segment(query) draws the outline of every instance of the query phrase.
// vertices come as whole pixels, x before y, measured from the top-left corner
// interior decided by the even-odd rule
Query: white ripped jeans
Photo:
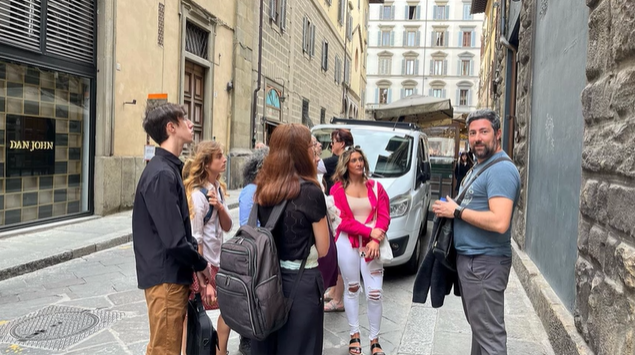
[[[341,234],[336,243],[340,271],[343,278],[345,290],[344,295],[344,300],[345,312],[349,323],[351,335],[360,331],[359,322],[359,307],[360,279],[360,273],[363,278],[367,303],[367,311],[370,328],[370,332],[369,336],[370,340],[377,338],[380,330],[382,315],[382,295],[383,273],[383,266],[377,259],[367,262],[360,254],[359,249],[353,248],[347,235]]]

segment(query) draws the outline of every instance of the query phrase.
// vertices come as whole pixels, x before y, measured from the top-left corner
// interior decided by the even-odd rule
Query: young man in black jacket
[[[192,277],[194,270],[203,288],[210,279],[208,263],[197,251],[197,245],[192,236],[188,205],[181,176],[182,164],[178,157],[182,153],[183,145],[193,141],[192,122],[185,117],[185,112],[181,106],[173,104],[164,104],[149,111],[143,121],[144,129],[154,141],[161,146],[156,148],[155,155],[145,168],[140,178],[135,195],[132,220],[133,242],[136,264],[138,287],[145,291],[150,327],[150,339],[147,348],[147,355],[167,355],[180,354],[184,320],[187,310],[189,287],[193,280]]]

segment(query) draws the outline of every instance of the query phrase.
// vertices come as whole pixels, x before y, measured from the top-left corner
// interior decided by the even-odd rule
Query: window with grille
[[[325,115],[326,117],[326,109],[322,107],[320,111],[320,122],[321,124],[325,124],[326,122]]]
[[[159,3],[158,6],[158,44],[159,46],[163,46],[164,40],[164,22],[165,6],[163,3]]]
[[[186,26],[186,44],[185,48],[187,52],[191,53],[205,59],[208,59],[208,41],[209,33],[201,28],[187,21]]]
[[[49,0],[47,10],[46,51],[52,53],[80,61],[92,63],[93,61],[95,33],[94,18],[95,11],[93,1]],[[25,0],[25,3],[33,3],[35,0]]]

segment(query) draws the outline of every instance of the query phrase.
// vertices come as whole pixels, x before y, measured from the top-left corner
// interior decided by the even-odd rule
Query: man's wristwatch
[[[461,219],[461,215],[464,209],[465,208],[461,206],[457,206],[455,210],[454,211],[454,218],[457,219]]]

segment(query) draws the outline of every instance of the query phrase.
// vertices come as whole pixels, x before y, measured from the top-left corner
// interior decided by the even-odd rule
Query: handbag
[[[379,262],[383,264],[388,264],[394,259],[393,253],[387,238],[384,238],[379,244]],[[378,182],[374,180],[373,192],[375,195],[377,202],[378,200],[378,195],[377,188]],[[376,223],[377,217],[377,213],[375,210],[375,216],[374,220]]]
[[[336,285],[338,274],[338,257],[332,229],[331,224],[329,218],[327,218],[327,222],[329,231],[329,248],[328,253],[324,256],[318,259],[318,268],[322,276],[324,284],[325,289]]]
[[[444,217],[439,218],[435,215],[431,243],[431,251],[438,261],[447,268],[453,271],[456,271],[456,250],[453,241],[453,219]],[[461,193],[457,198],[455,202],[460,206],[467,191],[471,184],[485,171],[490,167],[495,164],[502,161],[512,161],[507,157],[501,157],[489,163],[477,172],[464,187]],[[472,170],[466,174],[466,179],[472,171]]]
[[[215,353],[218,346],[218,340],[217,333],[209,317],[206,313],[203,304],[200,293],[196,293],[194,299],[188,301],[187,333],[186,346],[186,355],[206,355]]]

